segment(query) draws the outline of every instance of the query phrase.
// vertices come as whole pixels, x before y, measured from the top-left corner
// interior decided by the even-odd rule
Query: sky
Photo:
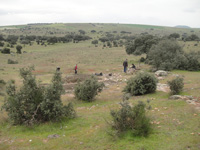
[[[167,26],[186,25],[195,28],[200,28],[200,0],[0,0],[0,26],[11,25],[18,25],[32,23],[111,23],[142,24],[163,26]]]

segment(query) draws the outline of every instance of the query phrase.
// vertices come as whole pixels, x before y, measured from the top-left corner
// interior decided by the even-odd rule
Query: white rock
[[[167,72],[162,70],[159,70],[155,72],[155,75],[160,76],[167,76],[168,73]]]

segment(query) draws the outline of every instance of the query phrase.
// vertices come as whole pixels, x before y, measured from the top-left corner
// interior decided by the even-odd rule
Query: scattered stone
[[[164,80],[164,78],[162,77],[158,77],[157,76],[158,80]]]
[[[169,86],[167,84],[163,84],[159,83],[157,85],[157,91],[168,92],[169,92]]]
[[[191,104],[196,105],[195,101],[191,100],[186,100],[187,103]]]
[[[56,138],[61,137],[57,134],[52,134],[54,135],[49,135],[48,138]]]
[[[167,76],[169,74],[167,72],[162,70],[159,70],[155,72],[155,75],[158,76]]]
[[[83,143],[84,142],[80,142],[81,146]]]
[[[174,74],[171,76],[175,77],[179,77],[179,75],[178,74]]]
[[[177,100],[178,99],[182,99],[182,96],[180,95],[174,95],[170,96],[170,99]]]
[[[30,142],[32,142],[31,138],[29,141]]]

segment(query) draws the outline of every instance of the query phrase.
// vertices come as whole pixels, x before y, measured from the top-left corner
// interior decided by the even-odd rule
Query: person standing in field
[[[123,63],[124,69],[125,74],[126,73],[128,65],[128,63],[127,58]]]
[[[75,70],[75,74],[77,74],[77,63],[74,69]]]

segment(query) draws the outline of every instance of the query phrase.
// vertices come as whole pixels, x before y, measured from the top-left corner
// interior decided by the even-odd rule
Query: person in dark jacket
[[[126,73],[128,65],[128,63],[127,58],[123,63],[124,69],[125,74]]]
[[[131,68],[136,69],[136,67],[133,63]]]

